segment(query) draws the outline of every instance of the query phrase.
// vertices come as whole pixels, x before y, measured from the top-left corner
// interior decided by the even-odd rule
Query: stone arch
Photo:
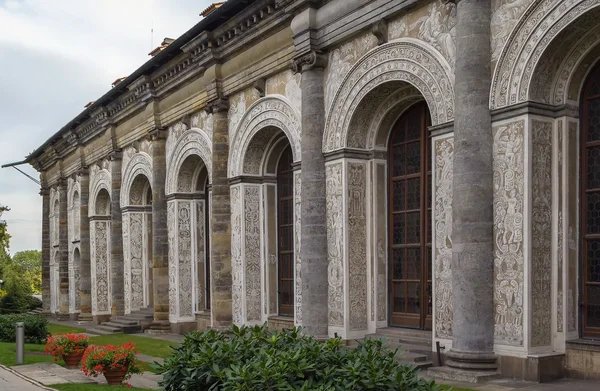
[[[402,38],[377,47],[361,58],[351,69],[337,91],[327,115],[323,143],[323,152],[329,152],[352,146],[360,148],[366,148],[366,134],[356,131],[365,125],[369,126],[375,115],[374,111],[364,102],[382,99],[409,84],[413,86],[425,99],[431,113],[432,125],[439,125],[453,120],[454,100],[453,86],[454,80],[451,67],[441,53],[429,44],[413,38]],[[365,140],[361,140],[364,134]]]
[[[212,142],[209,138],[206,133],[195,127],[184,132],[177,141],[173,149],[173,152],[168,161],[168,165],[166,184],[166,194],[172,194],[177,192],[179,174],[186,159],[191,156],[198,156],[202,161],[208,172],[209,183],[212,183]]]
[[[111,212],[111,202],[110,195],[107,189],[101,188],[96,195],[95,200],[93,214],[97,216],[109,216]]]
[[[600,40],[600,32],[596,25],[600,14],[600,3],[596,1],[577,0],[568,2],[559,2],[552,0],[534,0],[512,32],[500,56],[494,71],[490,96],[490,108],[496,109],[524,102],[532,99],[552,104],[565,104],[573,94],[571,88],[580,89],[583,82],[583,76],[579,76],[579,86],[571,87],[574,75],[581,74],[581,65],[585,65],[585,60],[592,51],[596,51],[597,44]],[[588,64],[584,68],[589,70],[592,65]]]
[[[97,206],[97,201],[101,191],[104,190],[109,196],[109,203],[110,205],[111,182],[111,175],[109,171],[103,168],[94,174],[90,184],[89,212],[88,213],[90,217],[96,214]]]
[[[131,157],[124,170],[124,173],[122,181],[122,189],[120,197],[120,202],[121,208],[132,204],[132,196],[136,196],[131,192],[135,190],[142,191],[144,189],[134,189],[134,185],[144,186],[145,184],[137,178],[144,176],[150,186],[153,182],[152,171],[152,159],[146,152],[138,152]]]
[[[270,95],[256,101],[249,108],[243,116],[236,130],[229,153],[229,167],[228,177],[232,178],[247,174],[252,175],[258,175],[263,162],[264,156],[267,151],[265,148],[281,130],[286,135],[292,147],[294,162],[301,161],[301,128],[300,115],[293,107],[291,103],[286,97],[279,95]]]

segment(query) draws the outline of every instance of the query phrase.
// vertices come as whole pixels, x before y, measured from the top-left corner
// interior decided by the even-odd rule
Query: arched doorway
[[[419,102],[404,112],[393,127],[388,147],[389,213],[388,221],[389,243],[388,255],[389,279],[389,325],[425,329],[431,329],[432,319],[431,244],[431,151],[427,128],[431,123],[429,111],[425,102]]]
[[[277,215],[278,261],[278,314],[281,316],[294,316],[294,189],[293,156],[289,143],[280,156],[277,167]]]
[[[590,73],[586,81],[582,92],[581,111],[581,176],[581,252],[581,309],[582,333],[584,337],[600,337],[600,65],[596,65],[595,69]]]

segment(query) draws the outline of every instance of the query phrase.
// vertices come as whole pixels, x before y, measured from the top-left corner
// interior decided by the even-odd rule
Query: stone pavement
[[[436,382],[467,389],[479,391],[508,391],[512,390],[525,391],[600,391],[600,382],[587,380],[564,379],[548,383],[538,383],[521,381],[517,381],[506,379],[499,379],[480,384],[456,382],[446,380],[440,381],[436,380]]]
[[[55,384],[78,383],[91,383],[106,384],[106,380],[102,375],[95,378],[86,377],[79,369],[70,370],[51,362],[43,363],[16,366],[10,369],[17,374],[30,379],[35,383],[50,386]],[[158,389],[158,382],[162,377],[149,372],[146,372],[140,375],[134,375],[126,382],[135,387],[151,389]],[[38,386],[33,388],[23,389],[19,388],[19,391],[30,391],[44,389],[48,390],[52,389]],[[17,389],[16,387],[10,388],[3,388],[0,382],[0,391],[11,390]],[[11,384],[9,380],[8,384]]]
[[[17,373],[9,368],[0,365],[0,391],[13,391],[18,389],[20,391],[31,391],[50,390],[52,389],[43,386]]]

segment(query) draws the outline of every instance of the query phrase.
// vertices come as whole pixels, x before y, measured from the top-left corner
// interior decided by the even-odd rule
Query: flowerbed
[[[382,340],[367,340],[357,349],[343,348],[341,339],[332,339],[322,343],[311,337],[301,335],[299,328],[278,332],[270,332],[264,327],[234,327],[231,334],[213,331],[187,333],[185,340],[163,364],[155,366],[164,379],[158,384],[167,391],[190,391],[194,390],[227,391],[258,390],[343,391],[382,390],[420,390],[424,391],[439,390],[433,381],[427,381],[417,376],[418,371],[412,367],[400,364],[395,358],[397,351],[391,351],[385,348]]]
[[[57,335],[52,335],[48,337],[45,349],[46,353],[54,356],[56,361],[65,356],[73,354],[83,354],[85,350],[90,344],[90,338],[83,334],[61,334]]]

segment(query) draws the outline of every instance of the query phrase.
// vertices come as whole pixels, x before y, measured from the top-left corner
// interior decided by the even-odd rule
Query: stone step
[[[137,324],[129,325],[125,325],[118,323],[113,322],[115,321],[112,321],[108,322],[104,322],[100,325],[102,326],[114,328],[120,330],[117,332],[122,333],[124,333],[129,334],[141,331],[141,326]]]
[[[122,328],[113,326],[111,325],[107,325],[104,323],[110,323],[108,322],[103,322],[102,324],[95,327],[94,329],[104,331],[115,334],[120,333],[122,333]]]
[[[111,319],[110,323],[116,324],[124,326],[137,326],[139,325],[139,321],[137,320],[128,319],[124,317],[118,317],[115,319]]]
[[[86,334],[93,335],[113,335],[118,333],[116,333],[111,331],[107,331],[102,329],[100,329],[97,327],[93,328],[91,328],[86,330]]]

